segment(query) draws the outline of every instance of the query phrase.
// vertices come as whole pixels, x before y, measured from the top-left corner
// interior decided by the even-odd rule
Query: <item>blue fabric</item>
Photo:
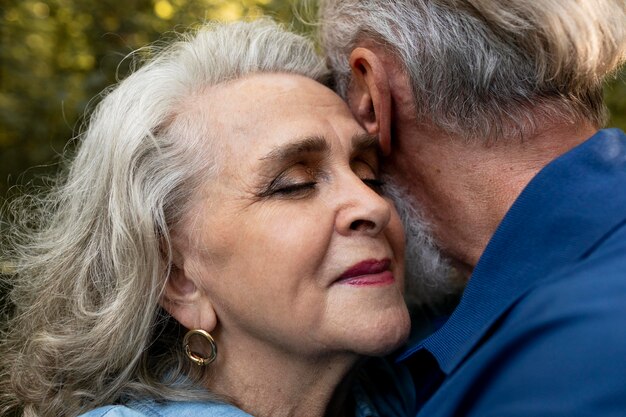
[[[355,411],[355,417],[404,417],[416,409],[415,387],[408,369],[402,364],[396,364],[384,358],[370,358],[359,370],[352,388],[352,396],[356,406]]]
[[[542,417],[626,416],[626,134],[616,129],[608,129],[599,132],[584,143],[549,164],[532,180],[513,205],[492,238],[474,271],[459,305],[445,325],[424,341],[408,349],[398,360],[411,367],[419,394],[427,392],[419,416]]]

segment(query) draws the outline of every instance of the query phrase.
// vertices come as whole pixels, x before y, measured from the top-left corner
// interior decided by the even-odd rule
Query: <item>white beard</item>
[[[406,239],[405,263],[406,267],[406,299],[409,304],[416,304],[436,311],[450,303],[451,298],[456,298],[463,292],[464,283],[450,263],[448,259],[444,258],[437,246],[430,231],[430,226],[424,218],[421,210],[406,188],[402,187],[391,177],[385,175],[385,194],[393,201],[403,223]]]

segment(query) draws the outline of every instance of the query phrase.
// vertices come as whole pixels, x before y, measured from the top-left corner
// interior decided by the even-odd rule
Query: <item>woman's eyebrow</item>
[[[330,150],[328,143],[324,137],[320,136],[309,136],[286,144],[273,149],[263,157],[259,158],[262,161],[281,161],[294,159],[303,154],[314,153],[328,153]]]
[[[372,150],[379,151],[379,147],[378,136],[367,133],[360,133],[353,136],[351,141],[354,154],[356,154]]]

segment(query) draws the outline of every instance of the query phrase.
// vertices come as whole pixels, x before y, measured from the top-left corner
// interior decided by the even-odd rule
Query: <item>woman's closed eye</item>
[[[272,189],[271,194],[275,196],[296,197],[304,196],[315,190],[317,183],[316,181],[307,181],[305,182],[299,182],[288,184],[282,185],[278,185]]]
[[[379,194],[384,194],[384,190],[385,182],[382,180],[378,178],[362,178],[361,180],[367,185],[374,191]]]
[[[377,160],[370,161],[363,159],[357,159],[352,162],[351,167],[354,173],[367,185],[373,190],[379,194],[383,194],[383,188],[385,184],[378,176]]]
[[[307,164],[296,164],[281,172],[270,180],[257,194],[258,197],[265,198],[294,199],[305,198],[313,194],[317,191],[320,177],[324,178],[327,176],[317,167],[312,167]],[[351,168],[354,174],[365,184],[378,194],[383,194],[385,183],[378,177],[376,164],[371,162],[360,159],[356,159],[351,164]]]
[[[315,173],[309,168],[298,165],[284,171],[277,176],[265,187],[258,193],[258,197],[269,198],[275,197],[280,198],[302,198],[307,196],[315,191],[318,183]]]
[[[304,182],[300,182],[284,184],[278,184],[273,187],[269,195],[291,197],[305,196],[316,189],[318,182],[316,181],[306,181]],[[385,182],[378,178],[361,178],[362,181],[378,194],[383,194]]]

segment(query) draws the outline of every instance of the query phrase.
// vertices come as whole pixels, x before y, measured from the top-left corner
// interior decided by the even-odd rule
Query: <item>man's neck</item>
[[[434,131],[422,128],[403,132],[403,139],[393,153],[391,163],[395,175],[407,179],[406,186],[422,207],[426,218],[430,221],[436,241],[464,275],[469,276],[506,213],[528,183],[545,165],[593,135],[597,130],[589,126],[562,125],[541,131],[533,137],[524,139],[505,140],[489,145],[477,141],[472,143],[444,136]]]

